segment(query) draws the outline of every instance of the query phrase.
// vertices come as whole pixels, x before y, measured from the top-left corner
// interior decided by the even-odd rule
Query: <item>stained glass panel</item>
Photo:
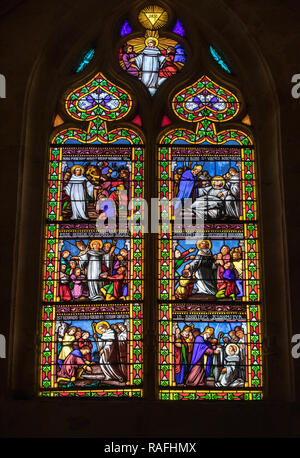
[[[81,61],[76,69],[76,73],[80,72],[81,71],[90,63],[94,56],[96,51],[94,50],[96,49],[91,49],[82,55]]]
[[[211,45],[209,49],[210,49],[210,52],[214,59],[226,72],[230,74],[232,73],[229,67],[222,57],[220,55],[212,45]]]
[[[125,20],[121,28],[121,32],[120,33],[121,37],[125,36],[130,33],[132,32],[132,27],[130,25],[128,20]]]
[[[237,115],[240,109],[240,103],[236,95],[204,76],[193,84],[176,94],[172,102],[173,111],[182,120],[195,123],[195,130],[177,129],[166,131],[160,139],[158,168],[161,230],[159,236],[158,296],[159,300],[158,322],[159,332],[159,372],[160,400],[256,400],[262,398],[262,386],[260,262],[256,195],[255,151],[251,137],[241,130],[220,130],[215,123],[228,121]]]
[[[139,14],[138,18],[142,26],[146,28],[145,35],[132,38],[128,37],[128,39],[123,45],[119,52],[119,61],[122,68],[130,75],[140,80],[148,89],[151,95],[154,95],[159,87],[169,78],[177,74],[183,67],[186,61],[186,54],[182,44],[173,39],[159,34],[159,29],[165,26],[168,21],[168,14],[164,9],[158,6],[152,5],[143,9]]]
[[[144,145],[140,133],[123,126],[110,131],[106,124],[112,120],[120,120],[130,111],[132,104],[131,96],[99,73],[85,84],[68,94],[65,99],[66,112],[77,121],[85,121],[89,124],[86,130],[70,127],[56,132],[51,140],[50,150],[48,198],[46,212],[42,299],[42,338],[40,387],[42,396],[142,397],[143,262],[144,240],[140,225],[140,204],[128,208],[127,201],[134,199],[138,204],[143,196],[143,169]]]
[[[184,36],[185,34],[185,30],[182,24],[179,20],[177,20],[175,25],[173,29],[173,33],[175,33],[181,36]]]

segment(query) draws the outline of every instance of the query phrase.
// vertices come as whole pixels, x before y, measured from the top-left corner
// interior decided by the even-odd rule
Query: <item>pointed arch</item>
[[[233,10],[220,1],[215,9],[207,0],[200,17],[196,17],[192,3],[187,4],[185,9],[181,9],[181,2],[174,0],[170,6],[179,12],[184,24],[189,24],[189,40],[194,49],[202,36],[213,37],[212,42],[218,43],[236,70],[239,78],[236,87],[241,88],[249,107],[257,149],[261,222],[262,251],[263,265],[268,266],[276,265],[276,269],[265,269],[264,287],[266,310],[266,336],[275,337],[280,332],[281,341],[276,358],[280,364],[266,358],[266,372],[265,387],[266,399],[292,399],[291,369],[288,354],[289,304],[286,275],[286,261],[283,195],[281,176],[282,160],[280,141],[280,123],[277,96],[274,87],[274,81],[264,57]],[[40,251],[40,231],[42,220],[40,213],[44,200],[43,190],[46,184],[48,140],[58,97],[62,90],[75,82],[69,71],[71,65],[89,40],[99,32],[99,25],[90,22],[88,16],[82,17],[80,9],[75,6],[69,13],[57,21],[55,36],[45,37],[46,44],[37,58],[28,82],[26,101],[24,108],[23,138],[21,150],[18,215],[14,269],[14,280],[12,334],[10,341],[10,352],[12,356],[10,386],[15,394],[22,398],[34,396],[37,391],[36,376],[38,363],[37,359],[33,362],[37,341],[36,334],[36,318],[39,314],[38,299],[39,270],[37,266],[28,270],[28,260],[38,259]],[[108,37],[97,49],[95,60],[83,72],[84,77],[97,67],[100,61],[107,66],[107,76],[129,91],[131,85],[135,93],[137,85],[131,84],[124,74],[119,71],[118,62],[113,62],[114,51],[113,38],[117,26],[108,21],[110,16],[115,18],[117,13],[125,16],[129,3],[123,2],[118,10],[111,11],[110,6],[100,2],[98,12],[103,21],[102,36]],[[146,90],[137,95],[137,100],[146,99],[141,108],[141,118],[148,123],[144,133],[153,141],[149,147],[153,151],[160,128],[161,116],[165,111],[166,100],[173,88],[172,83],[167,81],[160,91],[160,97],[155,99],[153,105],[145,98]],[[200,56],[207,63],[206,51],[202,48],[193,54],[182,74],[182,80],[176,80],[176,92],[188,85],[201,74]],[[151,419],[151,413],[157,417],[156,431],[166,431],[165,417],[157,415],[158,411],[156,405],[147,402]],[[230,88],[235,80],[217,73],[217,69],[208,63],[209,76],[217,75],[218,81]],[[152,186],[151,178],[145,177],[145,192],[155,196],[156,182]],[[191,414],[199,414],[199,407],[190,406]],[[111,428],[103,423],[103,433],[109,435]],[[202,412],[212,412],[213,407],[201,406]],[[132,431],[132,423],[121,431],[125,434]],[[276,208],[276,212],[268,208],[270,201]],[[151,324],[157,315],[148,314]],[[153,347],[149,341],[147,348],[150,354]],[[274,288],[274,284],[281,284],[280,290]],[[174,126],[182,125],[173,118]],[[41,110],[41,94],[43,94],[43,106]],[[24,296],[29,307],[24,307]],[[238,127],[232,121],[231,128]],[[238,51],[243,48],[243,57]],[[149,381],[150,392],[153,383]],[[138,424],[132,413],[132,420]],[[144,417],[144,425],[149,421]],[[195,425],[195,435],[199,427]]]

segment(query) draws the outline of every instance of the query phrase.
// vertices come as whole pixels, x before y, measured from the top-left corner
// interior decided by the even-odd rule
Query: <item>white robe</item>
[[[103,256],[103,263],[110,273],[112,270],[112,266],[113,258],[110,253],[111,252],[105,252]]]
[[[216,218],[224,216],[235,216],[234,208],[235,200],[233,196],[229,194],[228,190],[224,188],[213,188],[211,185],[210,187],[200,188],[198,190],[198,196],[194,203],[192,204],[191,209],[199,218],[203,220],[207,218]],[[217,196],[222,193],[221,197]]]
[[[100,285],[99,276],[102,270],[101,265],[103,252],[102,250],[98,251],[92,249],[88,251],[89,258],[87,270],[87,274],[89,294],[89,300],[102,300],[103,296],[100,290],[101,286]]]
[[[161,54],[160,50],[156,47],[153,48],[147,47],[136,57],[135,62],[137,66],[142,72],[141,80],[149,90],[152,95],[154,94],[158,86],[158,74],[160,69],[164,65],[166,58]]]
[[[217,387],[223,387],[227,386],[236,387],[240,387],[244,386],[244,382],[239,376],[239,371],[240,359],[239,355],[227,355],[224,362],[224,368],[226,368],[226,373],[220,375],[218,381],[215,385]]]
[[[111,329],[109,329],[102,334],[102,335],[98,346],[99,350],[104,350],[100,358],[99,364],[104,375],[105,379],[118,381],[123,383],[124,378],[119,365],[120,361],[118,361],[119,355],[116,345],[117,343],[116,337],[114,331]]]
[[[123,331],[117,336],[119,345],[120,361],[120,365],[123,373],[125,377],[126,380],[129,376],[128,371],[128,363],[127,358],[128,344],[127,339],[128,341],[128,331],[126,330],[124,331]]]
[[[83,250],[79,252],[77,256],[79,257],[79,266],[82,271],[84,271],[85,268],[87,263],[88,263],[88,256],[87,251],[88,253],[89,249],[88,247]]]
[[[118,335],[118,340],[121,341],[127,341],[128,337],[128,331],[126,330],[124,331],[123,331],[119,334]]]
[[[240,338],[238,344],[240,349],[239,354],[240,360],[239,373],[239,377],[245,381],[246,381],[246,343],[244,339],[243,337],[241,340]]]
[[[230,216],[237,218],[239,218],[240,211],[239,206],[240,208],[240,185],[239,174],[236,174],[226,183],[225,188],[230,190],[230,192],[233,197],[233,201],[231,206],[229,209]]]
[[[221,351],[217,354],[213,354],[212,359],[213,375],[216,383],[218,380],[223,366],[224,360],[224,356],[223,352],[221,348],[219,348],[219,351]]]
[[[72,215],[71,219],[82,219],[86,220],[89,219],[86,213],[86,200],[87,194],[93,197],[94,186],[89,182],[87,178],[81,175],[77,176],[73,174],[65,188],[65,192],[71,198]]]
[[[214,263],[214,259],[210,250],[208,249],[200,249],[197,253],[194,260],[189,264],[191,272],[195,274],[197,281],[195,285],[199,294],[215,295],[217,292],[216,282],[213,275],[213,271],[216,267]]]

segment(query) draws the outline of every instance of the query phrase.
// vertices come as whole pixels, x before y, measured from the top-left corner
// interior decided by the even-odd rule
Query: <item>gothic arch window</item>
[[[73,122],[65,126],[60,115],[55,118],[55,131],[50,140],[49,180],[44,244],[40,385],[40,394],[45,397],[143,397],[143,329],[151,329],[150,322],[144,322],[144,273],[146,269],[150,277],[147,281],[158,294],[155,313],[158,318],[158,341],[152,342],[157,351],[159,380],[158,395],[161,400],[197,399],[210,400],[257,400],[262,398],[261,310],[254,140],[246,128],[220,130],[220,124],[230,121],[240,113],[241,99],[234,89],[230,90],[204,75],[172,95],[169,116],[163,115],[156,156],[158,168],[158,194],[161,206],[156,265],[155,257],[146,256],[143,230],[144,160],[150,153],[149,140],[142,132],[143,121],[139,115],[130,118],[130,113],[136,102],[131,92],[124,89],[117,79],[112,81],[99,71],[66,93],[63,104],[65,113]],[[161,7],[151,6],[140,10],[139,21],[146,31],[131,38],[132,28],[127,20],[121,27],[122,44],[119,54],[122,78],[144,86],[153,101],[167,80],[179,75],[185,66],[187,57],[181,38],[186,31],[178,19],[171,35],[160,31],[168,23],[168,12]],[[87,67],[96,53],[90,48],[76,68],[76,74]],[[148,160],[146,174],[155,176],[154,161]],[[181,126],[165,128],[175,117],[180,118]],[[182,203],[189,217],[182,228]],[[225,71],[223,59],[212,55]],[[155,371],[147,377],[157,380]],[[248,115],[244,124],[251,123]],[[134,202],[127,208],[127,200]]]
[[[222,418],[219,424],[226,425],[228,404],[210,400],[254,400],[263,398],[269,400],[287,400],[292,398],[291,372],[289,367],[288,290],[285,272],[284,210],[281,184],[280,119],[275,85],[264,56],[244,30],[244,26],[231,9],[221,6],[217,12],[210,1],[200,13],[187,4],[182,10],[180,1],[166,2],[170,22],[158,30],[154,41],[169,38],[182,46],[186,61],[152,93],[142,80],[124,69],[123,51],[127,41],[145,39],[145,29],[136,19],[144,4],[136,2],[130,13],[124,1],[113,12],[107,2],[99,2],[94,10],[100,19],[92,23],[75,4],[67,15],[56,21],[57,32],[46,39],[47,44],[32,61],[32,71],[24,74],[24,128],[20,137],[21,153],[13,285],[9,380],[11,397],[10,412],[18,405],[18,421],[27,415],[28,406],[35,406],[35,422],[45,425],[45,405],[48,410],[49,429],[58,433],[73,425],[73,417],[78,416],[78,402],[74,398],[90,398],[91,402],[80,402],[86,434],[102,434],[110,437],[112,423],[119,414],[117,398],[125,400],[128,421],[115,425],[115,434],[132,435],[132,427],[155,434],[174,434],[175,419],[171,421],[173,406],[182,410],[187,406],[175,400],[203,400],[188,404],[190,414]],[[87,296],[89,255],[80,280],[71,272],[62,272],[63,251],[70,251],[65,263],[79,265],[77,242],[82,241],[89,250],[92,241],[116,243],[115,255],[123,248],[120,235],[93,234],[89,226],[97,224],[91,215],[97,213],[92,172],[87,175],[87,166],[108,167],[112,175],[119,160],[111,156],[117,151],[127,151],[126,163],[138,180],[129,187],[148,201],[153,197],[171,198],[178,195],[181,174],[199,165],[212,178],[225,175],[230,168],[238,169],[240,182],[239,219],[231,220],[223,213],[217,221],[210,217],[204,223],[204,234],[189,247],[183,235],[173,231],[175,216],[168,207],[161,210],[162,232],[138,237],[128,236],[127,284],[129,295],[94,301]],[[63,364],[59,357],[65,332],[63,323],[90,332],[93,360],[98,365],[100,354],[96,341],[102,339],[102,325],[124,323],[127,329],[127,358],[122,361],[128,372],[112,387],[90,376],[87,360],[74,376],[57,378]],[[209,371],[209,355],[204,355],[206,385],[186,384],[198,341],[176,342],[176,328],[182,333],[186,326],[203,333],[206,327],[213,328],[217,343],[225,350],[226,334],[238,327],[244,328],[246,384],[230,385],[215,387],[214,371]],[[196,260],[201,240],[209,241],[207,248],[214,258],[227,243],[231,250],[241,247],[243,297],[234,300],[220,289],[222,297],[200,297],[196,288],[201,270],[195,265],[182,269]],[[86,178],[85,201],[78,206],[90,217],[88,221],[73,221],[69,181],[71,169],[77,165],[79,176]],[[247,413],[238,428],[244,433],[251,431],[257,416],[263,421],[267,403],[240,403]],[[113,419],[109,423],[100,418],[98,409],[102,398],[107,398],[107,412]],[[82,296],[74,297],[74,280],[62,288],[64,275],[74,276]],[[110,120],[108,115],[113,115],[112,105],[119,96],[120,116]],[[190,259],[178,267],[176,248],[180,257],[191,248]],[[199,434],[199,423],[191,422],[188,433]],[[201,85],[210,84],[211,101],[202,91]],[[225,150],[226,154],[225,169],[219,166]],[[96,97],[92,87],[100,89],[100,82],[104,84]],[[211,434],[211,424],[207,424],[204,434]],[[62,302],[60,292],[71,298]],[[205,188],[202,177],[197,191]],[[72,402],[60,402],[63,397],[72,398]],[[126,95],[128,106],[121,114]],[[42,252],[42,270],[37,262]],[[217,318],[223,329],[216,330]],[[26,404],[16,399],[31,399]],[[210,45],[217,52],[211,55]],[[232,73],[222,67],[222,61]],[[128,216],[138,211],[136,206]],[[40,211],[45,204],[47,213]],[[108,278],[100,290],[108,285]]]

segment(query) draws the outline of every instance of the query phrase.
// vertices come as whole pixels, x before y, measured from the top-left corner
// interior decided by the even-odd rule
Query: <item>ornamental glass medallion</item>
[[[122,69],[130,75],[140,80],[147,88],[152,96],[155,94],[158,89],[166,80],[180,72],[184,65],[186,60],[186,55],[182,44],[171,38],[160,36],[159,29],[165,27],[168,22],[168,13],[162,8],[155,5],[151,5],[141,10],[138,19],[140,23],[146,30],[144,36],[131,38],[128,36],[119,52],[119,62]],[[180,36],[184,36],[184,30],[179,22],[176,23],[176,33]],[[121,36],[124,36],[123,27],[121,31]]]
[[[40,392],[41,396],[120,397],[142,397],[143,257],[144,239],[138,222],[140,215],[140,205],[135,205],[128,210],[127,200],[135,199],[137,203],[143,196],[143,172],[144,142],[141,134],[136,127],[130,128],[122,126],[122,120],[131,110],[132,100],[129,94],[111,82],[100,72],[85,84],[65,96],[65,110],[73,119],[74,127],[62,128],[52,136],[50,146],[49,179],[44,238],[45,248],[42,299],[42,334]],[[108,127],[110,121],[119,121],[119,127],[112,130]],[[80,121],[85,121],[87,128],[81,130]]]
[[[262,397],[261,313],[259,251],[256,202],[255,151],[252,138],[242,130],[221,130],[218,123],[229,121],[240,112],[240,103],[236,95],[204,75],[194,83],[175,95],[172,102],[172,110],[181,120],[193,123],[193,129],[178,128],[165,130],[159,141],[159,152],[158,189],[160,202],[160,219],[158,279],[159,367],[160,400],[258,400]]]

